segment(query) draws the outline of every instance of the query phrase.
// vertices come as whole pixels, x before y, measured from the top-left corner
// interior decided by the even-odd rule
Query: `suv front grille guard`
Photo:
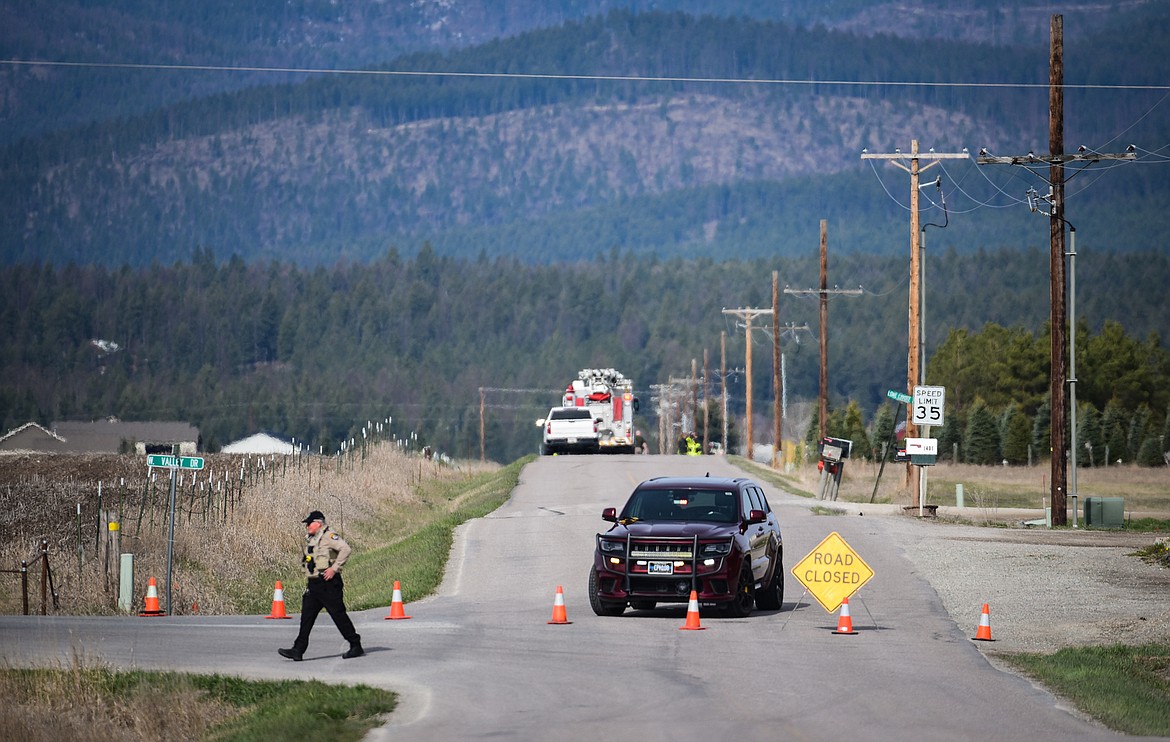
[[[635,573],[634,563],[638,561],[683,561],[689,563],[689,573],[690,589],[698,591],[698,583],[701,548],[698,534],[690,538],[671,536],[633,536],[627,533],[625,540],[625,546],[622,558],[623,566],[622,589],[628,594],[632,592],[631,585],[631,575]],[[725,539],[707,540],[707,544],[734,542],[734,536]],[[648,574],[640,574],[637,579],[645,579],[653,576]],[[721,559],[730,554],[730,547],[727,554],[720,554]],[[598,534],[599,549],[602,536]]]
[[[698,590],[697,580],[699,552],[699,535],[693,536],[689,543],[685,540],[675,537],[638,536],[636,540],[631,534],[627,534],[624,554],[623,589],[627,594],[632,593],[630,577],[633,562],[639,560],[651,560],[688,561],[690,565],[690,574],[691,590]],[[684,550],[689,547],[689,553]]]

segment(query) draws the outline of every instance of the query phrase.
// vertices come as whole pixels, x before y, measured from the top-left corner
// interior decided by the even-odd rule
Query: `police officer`
[[[324,515],[319,511],[312,511],[303,521],[307,530],[302,562],[307,578],[307,588],[303,596],[299,633],[292,647],[278,649],[279,655],[300,662],[308,646],[309,635],[322,608],[327,611],[345,640],[349,642],[349,649],[341,656],[346,659],[364,656],[359,636],[344,606],[341,570],[352,551],[351,547],[326,524]]]

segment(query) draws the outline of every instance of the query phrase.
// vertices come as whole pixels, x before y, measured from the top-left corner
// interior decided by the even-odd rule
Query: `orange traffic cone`
[[[149,577],[147,592],[145,598],[145,608],[139,615],[144,617],[159,616],[166,616],[165,611],[160,610],[156,581],[154,577]]]
[[[562,586],[558,585],[556,591],[554,602],[552,617],[548,624],[569,624],[573,622],[567,621],[567,614],[564,599],[563,590]]]
[[[989,604],[984,603],[983,606],[975,640],[982,641],[993,641],[991,633]]]
[[[394,581],[392,600],[389,615],[384,618],[384,620],[391,620],[408,619],[412,617],[405,614],[401,592],[400,581]]]
[[[840,608],[838,624],[834,634],[844,634],[851,635],[859,633],[854,631],[849,607],[847,598],[842,601]]]
[[[697,591],[693,590],[690,593],[687,615],[685,625],[678,628],[681,630],[706,630],[700,624],[700,618],[697,594]]]
[[[276,581],[275,586],[271,611],[270,615],[266,616],[267,619],[287,619],[291,618],[287,614],[284,600],[283,589],[281,581]]]

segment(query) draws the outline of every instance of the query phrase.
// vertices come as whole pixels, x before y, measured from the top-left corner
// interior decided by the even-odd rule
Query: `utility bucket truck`
[[[599,450],[603,453],[634,453],[634,414],[639,410],[639,402],[633,393],[633,382],[620,373],[612,369],[584,369],[579,372],[577,378],[570,382],[565,391],[562,402],[564,407],[583,407],[588,409],[597,424]]]

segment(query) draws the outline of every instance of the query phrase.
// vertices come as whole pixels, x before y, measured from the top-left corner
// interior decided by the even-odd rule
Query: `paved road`
[[[244,617],[109,618],[0,617],[0,658],[9,665],[71,661],[74,656],[121,666],[372,684],[401,692],[401,703],[388,725],[370,736],[379,740],[551,739],[576,740],[900,740],[907,737],[936,740],[1025,739],[1032,741],[1120,738],[1061,709],[1053,696],[991,666],[969,639],[976,626],[955,626],[932,589],[903,555],[888,518],[811,515],[810,501],[765,488],[783,526],[788,569],[831,531],[837,530],[877,573],[850,604],[857,636],[835,636],[836,617],[823,611],[789,574],[784,611],[755,613],[746,619],[703,618],[704,632],[684,632],[685,605],[603,619],[592,614],[584,589],[602,507],[620,505],[638,480],[669,474],[739,475],[720,457],[545,457],[525,469],[512,499],[496,513],[462,527],[439,595],[407,606],[408,621],[385,621],[386,609],[364,612],[354,617],[370,655],[359,660],[340,660],[343,643],[324,615],[303,663],[292,663],[275,655],[295,634],[294,622]],[[564,585],[569,625],[549,625],[556,585]]]

